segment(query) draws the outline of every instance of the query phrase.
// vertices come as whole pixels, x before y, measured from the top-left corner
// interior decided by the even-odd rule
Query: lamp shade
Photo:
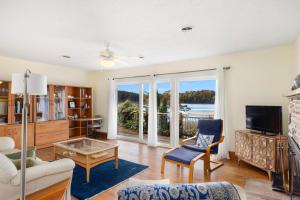
[[[43,75],[35,74],[29,74],[29,76],[27,84],[27,91],[29,95],[47,95],[47,77]],[[11,93],[14,94],[23,94],[24,92],[24,74],[20,73],[15,73],[13,74],[12,75],[12,86]]]

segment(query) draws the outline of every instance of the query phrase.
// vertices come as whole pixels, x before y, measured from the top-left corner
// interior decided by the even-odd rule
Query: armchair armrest
[[[183,144],[188,143],[196,139],[197,138],[197,134],[196,136],[193,136],[193,137],[182,140],[182,142]]]
[[[173,148],[172,148],[168,150],[163,153],[163,158],[168,154],[173,151],[177,149],[179,147],[175,147]]]
[[[66,159],[62,159],[51,162],[48,162],[44,164],[34,166],[26,169],[26,182],[29,182],[49,175],[58,174],[69,171],[73,170],[74,166],[75,168],[75,162],[70,159],[64,158]],[[16,186],[21,184],[20,183],[21,171],[19,170],[16,176],[11,180],[11,184]]]
[[[207,146],[206,151],[208,153],[212,152],[211,151],[211,148],[218,145],[224,141],[225,136],[223,135],[222,135],[219,141],[213,143]]]
[[[15,144],[14,140],[10,137],[0,137],[0,152],[9,150],[13,150],[15,148]]]

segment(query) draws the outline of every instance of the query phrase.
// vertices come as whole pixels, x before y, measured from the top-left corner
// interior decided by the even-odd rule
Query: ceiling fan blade
[[[114,60],[115,62],[116,63],[124,65],[128,65],[129,63],[123,60],[117,59]]]

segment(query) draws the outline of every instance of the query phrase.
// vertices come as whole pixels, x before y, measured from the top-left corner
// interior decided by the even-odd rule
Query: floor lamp
[[[12,86],[11,93],[14,94],[23,95],[22,121],[22,129],[21,162],[21,189],[20,200],[25,200],[26,190],[26,173],[26,168],[27,146],[27,128],[28,118],[27,118],[29,103],[30,103],[29,99],[30,95],[47,95],[47,77],[43,75],[33,74],[31,74],[31,71],[27,69],[24,74],[22,73],[18,73],[12,74]]]

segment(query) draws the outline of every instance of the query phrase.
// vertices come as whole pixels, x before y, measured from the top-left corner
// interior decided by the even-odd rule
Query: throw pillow
[[[26,168],[29,168],[35,166],[35,159],[31,158],[27,158],[26,161]],[[16,159],[18,160],[12,160],[13,163],[17,169],[18,170],[22,169],[21,168],[21,159]]]
[[[36,159],[36,147],[29,147],[27,150],[27,157],[29,157],[35,159]],[[21,159],[21,151],[19,152],[8,154],[6,154],[7,157],[12,160],[16,160]]]
[[[207,148],[208,145],[212,144],[214,137],[214,135],[206,135],[199,133],[196,141],[196,145],[201,148]]]

